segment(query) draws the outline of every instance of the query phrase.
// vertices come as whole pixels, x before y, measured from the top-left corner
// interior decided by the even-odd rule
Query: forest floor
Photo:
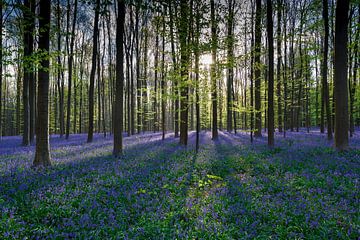
[[[4,137],[0,143],[0,239],[46,238],[109,239],[260,239],[266,238],[285,239],[357,239],[360,235],[360,136],[358,132],[351,140],[351,151],[340,153],[334,151],[324,134],[313,132],[288,133],[285,139],[279,134],[275,135],[276,147],[268,150],[266,137],[258,138],[251,144],[247,133],[232,134],[220,132],[218,141],[212,141],[210,132],[201,132],[201,145],[199,153],[195,154],[195,132],[189,134],[189,148],[181,148],[170,133],[163,142],[160,133],[148,133],[124,138],[124,156],[118,160],[112,157],[112,137],[95,136],[93,144],[86,143],[86,135],[71,135],[68,141],[52,135],[50,142],[53,167],[37,172],[30,168],[34,155],[34,146],[21,147],[21,137]]]

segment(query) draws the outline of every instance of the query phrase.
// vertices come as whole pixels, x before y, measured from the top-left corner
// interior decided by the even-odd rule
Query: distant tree
[[[234,36],[233,32],[234,24],[234,0],[228,0],[228,9],[227,30],[227,62],[228,66],[227,73],[227,131],[230,132],[233,130],[232,121],[233,103],[233,94],[232,96],[233,89],[234,67]]]
[[[347,68],[347,58],[348,28],[348,24],[349,0],[345,0],[341,1],[338,1],[336,7],[335,37],[335,51],[334,74],[334,87],[335,109],[335,146],[337,150],[346,150],[348,146],[349,116],[348,115],[348,91]]]
[[[96,0],[95,13],[94,23],[93,38],[92,62],[91,72],[90,75],[89,96],[89,116],[88,135],[87,142],[89,143],[93,141],[94,121],[94,88],[97,58],[98,44],[98,40],[99,28],[98,26],[99,22],[100,4],[100,0]]]
[[[39,45],[38,47],[39,51],[42,55],[42,57],[38,71],[38,80],[37,103],[37,111],[36,134],[36,145],[35,158],[33,164],[34,167],[47,166],[51,165],[50,157],[49,142],[49,114],[48,110],[49,96],[49,66],[49,42],[50,36],[51,2],[50,0],[40,0],[39,25],[39,29],[42,29],[39,32]]]
[[[124,0],[118,0],[118,14],[117,18],[116,39],[116,80],[115,91],[114,114],[114,144],[113,155],[118,156],[122,154],[122,142],[123,120],[123,97],[124,75],[124,71],[123,67],[124,63],[124,33],[125,11],[125,5]]]

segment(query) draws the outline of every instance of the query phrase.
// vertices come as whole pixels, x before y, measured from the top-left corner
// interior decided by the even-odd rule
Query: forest
[[[63,0],[0,0],[0,239],[359,239],[360,233],[360,0]]]

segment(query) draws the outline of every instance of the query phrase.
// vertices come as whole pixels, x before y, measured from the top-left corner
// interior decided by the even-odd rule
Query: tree
[[[281,99],[281,71],[280,73],[281,67],[281,29],[282,9],[282,4],[283,6],[282,0],[277,0],[277,94],[278,102],[277,100],[278,106],[278,115],[277,113],[278,119],[278,128],[279,132],[282,132],[283,127],[282,120],[283,119]]]
[[[271,147],[275,146],[274,145],[274,101],[273,97],[274,91],[274,57],[273,34],[273,28],[272,9],[272,5],[271,0],[267,0],[267,28],[268,50],[268,145]]]
[[[232,118],[233,104],[232,93],[233,89],[232,89],[234,73],[234,48],[234,37],[233,33],[234,23],[234,2],[233,0],[229,0],[228,3],[228,10],[227,31],[227,59],[228,63],[227,84],[227,131],[230,132],[232,131]]]
[[[328,50],[329,30],[328,9],[328,0],[323,0],[323,9],[322,13],[324,21],[324,34],[325,32],[324,39],[323,51],[322,70],[322,101],[323,106],[325,106],[326,113],[327,127],[327,136],[330,141],[332,139],[331,112],[330,107],[329,92],[327,79],[328,69]]]
[[[165,47],[166,43],[165,39],[166,27],[165,14],[166,16],[166,8],[167,7],[163,6],[163,11],[162,24],[163,22],[162,31],[162,64],[161,71],[162,69],[161,84],[161,103],[162,125],[162,137],[163,141],[165,139],[166,129],[166,98],[165,79],[165,70],[166,72],[165,65]]]
[[[349,127],[348,104],[348,92],[347,69],[347,54],[348,32],[348,22],[349,0],[344,0],[342,1],[338,1],[336,7],[335,37],[334,81],[335,114],[335,146],[337,150],[346,150],[348,147],[348,133]]]
[[[169,19],[170,29],[171,49],[172,56],[173,70],[174,74],[178,74],[178,70],[176,58],[175,46],[175,42],[174,37],[175,39],[174,28],[174,22],[173,17],[174,19],[172,8],[172,2],[173,1],[169,0]],[[179,107],[180,103],[179,102],[179,91],[178,80],[174,78],[174,92],[175,98],[174,105],[174,124],[175,138],[179,137]]]
[[[71,101],[72,81],[73,67],[73,63],[74,55],[73,57],[74,51],[74,46],[75,34],[77,18],[77,10],[78,0],[75,0],[74,7],[73,11],[74,11],[72,27],[71,33],[70,48],[70,53],[68,63],[68,83],[67,110],[66,129],[66,134],[65,138],[67,139],[69,138],[70,130],[70,126],[71,106]]]
[[[100,0],[96,0],[95,15],[94,21],[93,40],[92,62],[92,64],[90,76],[89,97],[89,116],[88,135],[87,142],[89,143],[93,141],[94,118],[94,85],[95,79],[97,54],[98,38],[99,31],[98,27],[100,8]]]
[[[254,68],[255,90],[255,131],[254,136],[256,137],[260,137],[262,136],[261,131],[262,129],[261,114],[261,69],[260,65],[261,65],[260,59],[261,51],[261,0],[256,0],[255,26],[255,37],[254,44],[255,48],[254,57]]]
[[[217,57],[217,31],[215,11],[215,5],[214,0],[211,0],[211,43],[212,55],[211,74],[211,78],[212,106],[212,139],[215,140],[218,138],[217,119],[217,110],[218,106],[217,101],[217,72],[216,68],[217,64],[216,65]]]
[[[32,71],[32,65],[31,58],[33,47],[33,36],[32,38],[33,30],[33,12],[31,11],[35,7],[32,7],[33,1],[25,0],[24,3],[24,8],[23,12],[24,20],[24,60],[23,69],[24,67],[23,74],[24,74],[23,79],[23,135],[22,146],[26,146],[30,144],[30,113],[29,94],[29,90],[30,80],[33,76]]]
[[[64,76],[62,66],[61,58],[61,54],[60,54],[62,50],[61,47],[61,15],[60,0],[58,0],[57,3],[57,52],[58,50],[57,57],[57,84],[59,103],[59,116],[60,134],[60,138],[62,138],[64,133],[64,124],[65,126],[64,119]]]
[[[2,42],[3,38],[2,39],[3,29],[3,4],[2,0],[0,0],[0,141],[2,137],[2,116],[3,118],[2,111],[2,101],[3,103],[2,96],[2,84],[3,78],[2,74],[3,66],[3,46]]]
[[[180,52],[181,56],[180,59],[181,75],[180,96],[181,94],[180,103],[180,144],[186,146],[188,139],[188,94],[189,90],[188,81],[188,59],[189,61],[187,40],[188,34],[188,12],[189,12],[187,0],[180,0],[180,15],[181,17],[179,29],[180,43]]]
[[[115,91],[114,114],[114,144],[113,155],[118,156],[122,154],[122,142],[123,120],[123,95],[124,75],[124,71],[123,67],[124,61],[124,33],[125,11],[125,4],[123,0],[118,0],[118,14],[117,18],[116,41],[116,82]]]
[[[33,164],[34,167],[49,166],[51,165],[50,157],[49,142],[49,115],[48,111],[49,91],[49,46],[50,32],[51,0],[40,0],[39,25],[39,29],[42,29],[39,32],[39,51],[42,55],[42,57],[38,71],[38,80],[37,103],[37,110],[36,133],[36,145],[35,158]]]

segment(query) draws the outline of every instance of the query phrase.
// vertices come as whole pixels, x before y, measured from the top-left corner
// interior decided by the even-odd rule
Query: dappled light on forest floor
[[[21,147],[21,137],[5,137],[0,143],[0,207],[1,215],[0,238],[97,238],[144,239],[214,239],[293,238],[315,238],[319,239],[338,238],[346,239],[359,237],[359,197],[360,153],[358,148],[360,137],[356,134],[351,143],[353,150],[341,153],[336,152],[324,136],[315,132],[288,133],[287,138],[276,135],[276,147],[269,150],[264,143],[267,137],[257,138],[251,145],[247,133],[232,134],[220,132],[218,141],[211,141],[211,132],[202,132],[200,150],[196,156],[194,149],[195,133],[190,132],[188,149],[178,145],[178,139],[174,139],[172,134],[168,134],[163,142],[160,133],[147,133],[124,138],[124,155],[120,158],[115,158],[111,155],[113,138],[95,134],[93,143],[86,143],[86,135],[71,135],[69,142],[54,135],[50,138],[53,166],[46,170],[35,171],[30,168],[34,155],[34,147]]]

